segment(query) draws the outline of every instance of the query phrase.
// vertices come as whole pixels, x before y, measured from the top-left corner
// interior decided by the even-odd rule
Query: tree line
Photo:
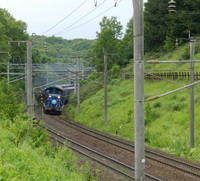
[[[117,19],[117,17],[112,17],[110,18],[104,17],[99,24],[100,28],[100,32],[96,32],[96,39],[94,40],[79,39],[71,40],[66,40],[60,37],[30,36],[28,36],[27,29],[27,24],[24,22],[15,20],[5,9],[0,9],[0,62],[4,62],[5,60],[10,58],[15,60],[15,62],[19,62],[26,58],[26,48],[24,43],[14,43],[14,41],[31,39],[34,40],[41,40],[42,43],[35,44],[33,50],[33,61],[38,62],[47,63],[60,61],[61,62],[69,61],[69,57],[81,56],[82,57],[90,57],[86,60],[95,66],[95,68],[99,71],[103,70],[103,62],[104,54],[108,53],[108,69],[118,69],[121,67],[125,66],[133,60],[133,18],[131,18],[127,24],[125,32],[123,33],[123,28],[121,24]],[[174,49],[176,41],[176,38],[189,38],[189,35],[197,37],[200,33],[200,20],[199,18],[200,0],[176,0],[176,12],[171,15],[168,11],[168,0],[148,0],[144,6],[144,39],[145,53],[154,52],[170,51]],[[43,44],[45,41],[48,46],[48,50],[44,51]],[[179,43],[184,43],[187,41],[183,40]],[[5,52],[9,52],[10,57],[5,53]]]
[[[149,0],[145,4],[144,17],[144,22],[145,44],[145,52],[154,51],[161,51],[159,50],[169,51],[174,49],[176,41],[176,38],[182,39],[189,38],[189,35],[196,37],[200,35],[200,21],[199,17],[200,13],[199,8],[200,10],[200,0],[192,0],[194,1],[186,0],[175,0],[176,4],[175,13],[169,13],[168,8],[168,0]],[[182,40],[181,43],[185,43],[185,40]]]

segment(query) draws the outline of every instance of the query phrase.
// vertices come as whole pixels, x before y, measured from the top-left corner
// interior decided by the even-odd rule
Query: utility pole
[[[80,112],[80,58],[77,58],[78,70],[77,75],[78,73],[77,80],[77,100],[78,108],[78,112]]]
[[[11,43],[18,43],[18,45],[21,43],[26,43],[27,60],[27,63],[25,67],[25,72],[26,82],[25,89],[26,87],[27,101],[27,110],[29,114],[33,115],[34,113],[34,108],[33,95],[32,78],[32,41],[30,40],[26,40],[28,41],[11,41],[7,42],[10,44]]]
[[[144,37],[143,16],[143,0],[132,0],[133,4],[134,16],[134,48],[134,129],[135,137],[134,135],[135,151],[135,180],[138,181],[143,181],[145,176],[144,171],[145,164],[144,143]]]
[[[194,146],[194,86],[191,86],[190,89],[190,148],[193,148]],[[190,39],[190,61],[194,61],[195,47],[195,40],[192,36]],[[190,84],[194,83],[194,62],[191,62],[190,65]]]
[[[194,86],[192,85],[190,88],[190,148],[193,148],[194,146]],[[190,46],[190,61],[194,61],[195,45],[195,40],[192,36],[191,38],[191,33],[189,29],[189,34]],[[190,65],[190,84],[192,84],[194,83],[194,62],[191,62]],[[176,2],[173,0],[171,0],[167,3],[169,4],[168,8],[169,6],[169,12],[172,13],[176,12],[176,9],[175,11],[176,5],[175,7]]]
[[[194,148],[194,85],[192,85],[190,88],[190,148]],[[190,48],[190,62],[189,60],[190,64],[190,84],[193,84],[194,83],[194,64],[195,47],[195,41],[196,41],[193,36],[192,38],[191,35],[190,30],[189,32]],[[176,41],[176,45],[178,45],[178,39],[184,40],[188,40],[188,38],[177,38]],[[195,61],[195,62],[199,62],[197,61]]]
[[[107,61],[108,53],[106,52],[104,52],[104,124],[106,127],[107,123],[107,78],[108,74]]]
[[[76,72],[74,76],[74,92],[76,95],[77,91],[77,66],[75,69]],[[77,64],[77,63],[76,62],[76,64]]]
[[[31,40],[27,40],[26,44],[27,48],[27,72],[26,70],[27,76],[26,75],[27,79],[27,99],[28,113],[32,115],[33,115],[34,111],[33,96],[32,78],[32,44]]]
[[[112,53],[111,54],[104,51],[104,124],[106,127],[107,123],[107,88],[108,72],[108,60],[107,62],[108,58],[108,54],[110,56],[119,56],[118,54]]]
[[[9,85],[10,81],[10,70],[9,59],[7,62],[7,82]]]

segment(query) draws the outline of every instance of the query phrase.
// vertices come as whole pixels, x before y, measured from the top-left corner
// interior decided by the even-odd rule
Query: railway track
[[[54,130],[51,128],[47,126],[44,127],[48,130],[48,131],[50,134],[50,138],[58,142],[62,145],[63,145],[66,140],[70,142],[70,148],[78,153],[83,155],[96,162],[114,171],[127,178],[127,179],[134,180],[134,173],[135,169],[132,167],[117,160],[111,158],[95,150],[78,143],[66,137],[59,134]],[[161,180],[151,175],[147,174],[146,173],[146,177],[148,180],[161,181]]]
[[[160,168],[163,169],[163,167],[168,168],[172,170],[174,170],[181,175],[182,179],[182,180],[186,180],[186,177],[188,177],[188,180],[200,180],[200,167],[196,165],[192,164],[190,164],[175,157],[166,155],[149,148],[146,148],[145,151],[146,163],[147,167],[152,167],[152,163],[154,166],[154,164],[159,165]],[[107,143],[107,144],[111,144],[116,147],[116,148],[125,150],[134,157],[134,145],[132,142],[125,140],[94,130],[91,129],[83,126],[81,126],[73,122],[64,120],[56,116],[50,117],[55,120],[60,126],[61,127],[69,127],[70,129],[74,129],[84,134]],[[131,163],[124,163],[123,159],[121,160],[114,158],[112,158],[110,162],[112,162],[111,165],[114,165],[118,167],[113,169],[114,170],[119,173],[119,171],[124,170],[126,170],[125,175],[128,179],[133,179],[134,168],[133,161],[132,159]],[[160,177],[156,176],[151,176],[153,175],[148,173],[146,176],[149,180],[165,180],[166,175],[164,175]],[[53,130],[52,128],[48,127],[48,128],[51,133],[52,134],[57,135],[57,140],[59,138],[58,137],[62,137],[60,133],[58,133],[58,130]],[[94,158],[90,158],[94,160],[95,157],[97,157],[97,154],[102,156],[103,157],[104,153],[99,153],[101,152],[96,151]],[[102,158],[104,160],[109,160],[110,156],[109,155],[105,157],[107,158]],[[70,140],[70,139],[64,136],[65,137],[61,139],[66,139]],[[79,145],[79,148],[84,147]],[[89,154],[90,156],[91,154],[91,149]],[[101,160],[99,157],[97,160]],[[107,163],[104,165],[108,165]],[[73,141],[72,139],[70,142]],[[123,164],[120,166],[118,165]],[[178,177],[178,175],[175,176]],[[75,144],[74,142],[73,145]],[[127,174],[130,173],[132,174]]]

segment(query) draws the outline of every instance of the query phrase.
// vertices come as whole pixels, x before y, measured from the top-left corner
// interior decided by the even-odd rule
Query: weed
[[[153,109],[150,104],[151,103],[147,103],[145,107],[145,126],[149,125],[150,123],[159,117],[159,114],[154,110]]]
[[[161,108],[162,107],[162,103],[160,102],[155,102],[153,105],[154,108]]]
[[[128,96],[133,93],[132,91],[128,90],[127,91],[121,92],[120,95],[121,97],[125,97]]]

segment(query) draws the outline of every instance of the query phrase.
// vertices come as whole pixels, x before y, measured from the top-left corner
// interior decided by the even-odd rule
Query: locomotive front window
[[[62,90],[57,89],[59,90],[56,91],[58,92],[56,93],[61,95],[62,94]]]
[[[50,89],[47,89],[46,92],[47,94],[51,93]]]

